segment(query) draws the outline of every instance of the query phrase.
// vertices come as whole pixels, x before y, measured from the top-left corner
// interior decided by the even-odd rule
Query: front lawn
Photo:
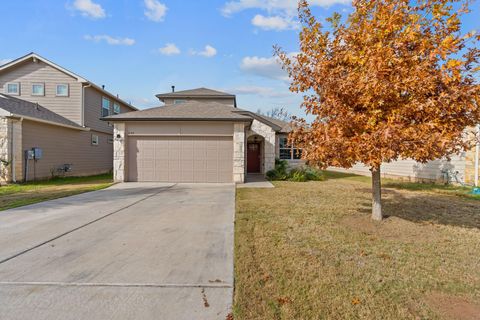
[[[19,184],[12,184],[0,187],[0,210],[4,210],[50,200],[102,189],[109,187],[113,184],[112,174],[104,174],[102,175],[83,177],[77,177],[57,178],[49,180]]]
[[[426,188],[387,181],[384,191],[384,209],[389,218],[380,223],[373,223],[369,217],[371,207],[369,178],[329,173],[325,182],[274,182],[276,189],[237,189],[237,202],[235,260],[235,290],[234,319],[477,319],[480,312],[480,201],[466,198],[462,190],[426,186]]]

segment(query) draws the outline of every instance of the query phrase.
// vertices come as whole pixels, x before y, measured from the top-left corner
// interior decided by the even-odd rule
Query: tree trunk
[[[372,171],[372,219],[377,221],[381,221],[383,219],[381,199],[381,174],[380,167],[376,168],[373,168]]]

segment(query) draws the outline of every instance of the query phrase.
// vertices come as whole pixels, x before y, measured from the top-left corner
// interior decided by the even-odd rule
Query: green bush
[[[275,168],[267,172],[266,175],[269,180],[278,181],[285,181],[285,180],[298,182],[315,181],[322,181],[326,179],[322,171],[308,166],[293,169],[289,171],[288,168],[288,162],[284,160],[277,159],[275,163]]]
[[[288,172],[287,167],[288,169],[288,163],[286,160],[282,160],[276,159],[275,162],[275,167],[274,169],[267,172],[266,175],[269,180],[286,180],[288,177]]]
[[[289,173],[289,177],[288,180],[297,182],[316,181],[321,181],[325,180],[325,177],[322,171],[311,167],[306,166],[304,167],[292,169]]]

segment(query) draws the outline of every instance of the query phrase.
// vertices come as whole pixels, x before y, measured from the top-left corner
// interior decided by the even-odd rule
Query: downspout
[[[475,177],[474,179],[475,187],[479,187],[479,170],[480,146],[480,125],[478,125],[477,128],[477,141],[475,149]]]
[[[81,114],[81,124],[84,128],[85,126],[85,89],[91,87],[92,85],[90,82],[89,84],[85,86],[82,83],[82,97]]]

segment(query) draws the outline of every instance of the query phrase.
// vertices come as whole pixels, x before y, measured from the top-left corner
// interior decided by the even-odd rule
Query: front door
[[[260,173],[260,144],[258,143],[248,143],[247,148],[247,173]]]

